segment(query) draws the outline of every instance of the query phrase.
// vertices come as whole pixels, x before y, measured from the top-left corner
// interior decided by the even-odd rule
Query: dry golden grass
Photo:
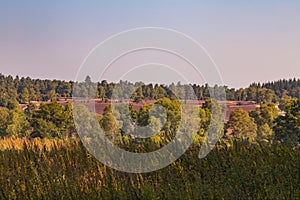
[[[8,150],[12,149],[19,150],[23,150],[24,146],[25,146],[30,149],[37,148],[40,150],[45,149],[49,151],[54,148],[57,149],[70,147],[75,144],[73,143],[78,143],[78,141],[76,140],[72,140],[73,142],[67,141],[69,140],[59,139],[44,139],[36,138],[32,139],[24,138],[14,138],[16,139],[10,138],[2,138],[4,139],[0,139],[0,151]]]

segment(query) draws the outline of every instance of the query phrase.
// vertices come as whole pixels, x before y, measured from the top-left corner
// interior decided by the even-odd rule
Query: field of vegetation
[[[225,106],[208,96],[209,85],[204,86],[173,84],[169,86],[121,82],[117,84],[105,82],[94,83],[88,78],[82,83],[76,84],[72,82],[41,80],[6,76],[0,75],[0,199],[148,199],[300,199],[300,80],[292,79],[263,84],[251,84],[248,88],[236,90],[226,89],[227,99],[255,101],[258,106],[253,110],[234,109],[223,127]],[[115,170],[101,163],[87,151],[82,143],[89,142],[94,145],[99,145],[95,140],[99,135],[99,129],[95,129],[95,124],[101,127],[102,132],[116,145],[129,152],[142,153],[155,151],[170,143],[177,134],[185,135],[193,132],[193,144],[177,161],[162,169],[147,173],[127,173]],[[114,100],[112,93],[116,86],[129,87],[130,91],[126,97],[141,105],[137,110],[133,104],[118,103],[113,106],[107,103]],[[90,102],[86,97],[95,92],[99,102],[106,103],[101,114],[92,113],[85,104]],[[83,100],[78,101],[78,106],[69,102],[62,105],[56,101],[60,98],[70,98],[73,86],[77,88]],[[181,109],[183,101],[188,100],[194,91],[197,100],[202,100],[202,106],[194,105],[185,107],[188,112],[184,113]],[[200,148],[219,139],[214,149],[203,159],[198,158]],[[209,127],[212,122],[217,137],[211,138]],[[139,133],[149,133],[149,138],[139,138]],[[121,96],[125,92],[121,90],[115,94]],[[104,153],[99,156],[110,157]],[[219,88],[214,86],[215,92]],[[140,102],[151,102],[144,104]]]
[[[7,139],[1,140],[0,163],[0,199],[134,199],[244,199],[298,199],[300,188],[299,184],[300,158],[300,149],[279,145],[252,145],[248,143],[235,141],[221,141],[214,150],[204,159],[198,159],[198,146],[191,147],[179,160],[169,166],[158,171],[144,174],[132,174],[116,171],[103,165],[91,156],[77,139],[62,140],[36,139]]]

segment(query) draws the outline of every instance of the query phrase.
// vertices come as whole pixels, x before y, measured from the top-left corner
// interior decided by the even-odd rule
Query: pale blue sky
[[[74,79],[77,69],[92,48],[108,37],[119,32],[132,28],[150,26],[171,28],[187,34],[192,37],[205,47],[219,68],[225,84],[234,87],[244,87],[255,81],[267,81],[281,78],[300,77],[300,1],[192,1],[169,0],[165,1],[160,0],[150,1],[70,1],[45,1],[1,0],[0,5],[0,73],[24,76],[30,76],[36,78],[65,79],[70,80]]]

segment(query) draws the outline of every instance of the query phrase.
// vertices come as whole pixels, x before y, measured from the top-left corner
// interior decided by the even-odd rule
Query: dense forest
[[[224,88],[226,92],[226,100],[245,101],[254,101],[257,103],[277,102],[284,98],[300,98],[300,79],[281,80],[267,83],[252,83],[249,87],[237,89],[224,86],[210,86],[206,84],[202,85],[183,85],[179,82],[176,84],[173,83],[169,85],[149,84],[143,84],[142,82],[132,83],[125,81],[121,81],[118,83],[109,83],[104,80],[98,83],[92,83],[88,75],[84,83],[75,84],[71,81],[31,79],[32,78],[5,76],[0,73],[0,105],[11,109],[16,107],[18,103],[27,103],[31,101],[54,101],[61,97],[72,97],[73,86],[81,88],[76,88],[76,91],[80,91],[80,95],[85,96],[92,95],[103,100],[120,97],[129,99],[130,98],[137,101],[143,99],[157,99],[165,97],[174,98],[174,92],[177,98],[182,99],[192,99],[205,100],[211,97],[209,88],[215,89],[212,91],[218,91],[218,89]],[[91,84],[92,88],[89,90],[85,87],[81,87],[85,83]],[[127,91],[133,91],[133,93],[124,91],[122,88],[132,88]],[[96,94],[90,94],[91,91]],[[117,88],[115,92],[113,88]]]
[[[77,134],[73,118],[74,111],[71,102],[63,104],[56,102],[58,97],[70,97],[72,89],[73,83],[63,81],[33,80],[29,78],[14,79],[10,76],[6,77],[2,76],[1,83],[1,90],[6,90],[1,94],[2,105],[8,107],[0,109],[0,135],[2,138],[7,137],[18,138],[22,137],[57,138],[66,138],[76,136]],[[232,111],[223,131],[224,138],[232,137],[236,139],[245,140],[256,143],[261,141],[269,143],[279,142],[287,144],[291,146],[297,146],[300,141],[300,130],[299,126],[300,112],[300,99],[296,98],[295,87],[299,92],[299,80],[292,80],[286,81],[284,80],[272,83],[264,84],[253,84],[248,88],[244,89],[234,90],[234,95],[239,94],[239,91],[243,90],[247,97],[257,95],[261,98],[259,107],[249,112],[242,109],[237,109]],[[130,114],[128,115],[124,110],[127,104],[120,104],[118,109],[114,109],[109,105],[105,108],[102,115],[98,114],[98,119],[101,126],[111,137],[117,138],[121,141],[129,135],[137,133],[140,131],[137,127],[149,125],[152,121],[155,125],[151,131],[159,133],[162,144],[166,144],[177,130],[177,126],[182,116],[180,114],[180,101],[172,96],[168,96],[168,87],[161,85],[152,87],[152,85],[143,85],[133,92],[134,97],[156,99],[153,103],[142,105],[139,110],[135,109],[132,103],[129,106]],[[211,105],[213,104],[221,111],[223,108],[212,99],[207,96],[204,104],[199,109],[200,122],[195,141],[196,139],[200,144],[206,139],[210,121],[219,121],[211,118],[212,114]],[[86,82],[73,85],[78,88],[82,84],[89,84],[89,87],[83,87],[79,89],[80,92],[91,86],[97,86],[98,98],[104,100],[111,97],[111,92],[116,85],[112,83],[109,84],[105,81],[94,85],[87,76]],[[167,109],[167,122],[163,121],[161,116],[154,118],[149,116],[149,111],[154,104],[159,104]],[[87,107],[83,106],[76,108],[81,115],[85,114],[84,119],[89,119],[89,111]],[[177,84],[177,88],[182,88],[183,94],[189,95],[188,86]],[[208,90],[208,86],[192,86],[199,89],[197,95],[204,91]],[[34,103],[29,103],[34,100],[50,101],[42,103],[39,107]],[[19,103],[25,103],[24,111],[20,109]],[[257,91],[271,91],[265,93],[264,97],[262,93],[256,94]],[[127,82],[120,82],[119,84],[135,85]],[[272,101],[280,101],[279,107]],[[256,92],[250,92],[253,88]],[[280,89],[275,89],[280,85]],[[133,124],[129,123],[132,119]],[[279,90],[283,92],[278,94]],[[154,140],[158,138],[150,138]]]

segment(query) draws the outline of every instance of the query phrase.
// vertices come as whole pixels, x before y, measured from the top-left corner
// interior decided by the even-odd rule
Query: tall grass
[[[75,140],[70,139],[67,141],[63,139],[53,139],[27,138],[15,138],[7,137],[9,138],[4,138],[0,139],[0,151],[8,150],[12,149],[17,150],[22,150],[26,147],[27,148],[37,148],[40,150],[45,149],[49,151],[55,148],[57,149],[71,147],[75,142],[75,144],[79,142],[80,141],[73,139]]]
[[[230,147],[220,143],[205,159],[198,159],[198,147],[192,147],[178,160],[166,168],[154,172],[143,174],[130,174],[117,171],[103,165],[93,158],[77,140],[66,141],[58,140],[47,140],[5,139],[0,141],[1,145],[0,158],[0,199],[262,199],[299,199],[299,192],[300,152],[299,148],[293,149],[283,146],[276,145],[270,146],[250,145],[236,142]]]

